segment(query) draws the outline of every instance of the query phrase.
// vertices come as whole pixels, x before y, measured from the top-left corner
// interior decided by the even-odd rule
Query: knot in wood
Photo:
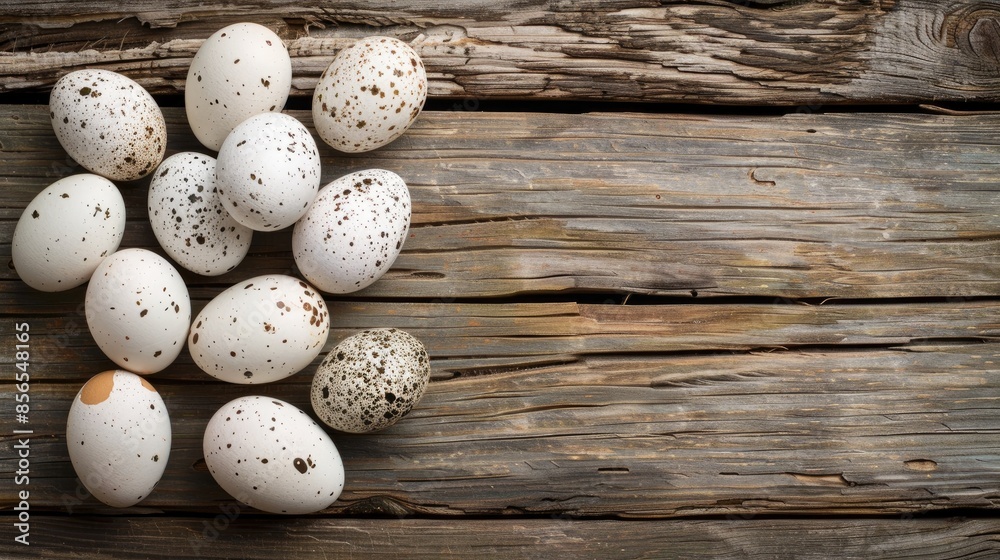
[[[974,3],[963,7],[947,15],[945,21],[945,34],[947,47],[959,49],[965,56],[973,57],[992,66],[1000,65],[1000,5]]]

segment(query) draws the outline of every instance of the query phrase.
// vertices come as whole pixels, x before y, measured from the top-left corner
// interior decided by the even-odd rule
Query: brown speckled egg
[[[344,340],[333,348],[318,367],[311,386],[311,400],[314,411],[323,422],[337,430],[354,433],[372,432],[392,426],[411,410],[421,399],[430,379],[431,372],[428,354],[423,344],[407,332],[396,329],[374,329],[360,332]]]
[[[118,73],[99,69],[85,69],[68,73],[58,80],[50,94],[50,116],[55,135],[68,154],[83,167],[96,174],[115,180],[129,181],[141,178],[152,172],[164,157],[167,140],[166,126],[162,112],[150,94],[136,82]]]
[[[185,83],[185,107],[189,123],[198,140],[209,149],[219,150],[227,135],[242,121],[256,114],[282,110],[290,92],[292,73],[290,56],[283,42],[272,30],[255,23],[244,22],[230,25],[215,32],[201,46],[191,62]]]
[[[315,127],[322,140],[337,150],[353,153],[370,151],[390,143],[404,133],[415,122],[427,98],[427,79],[423,63],[415,51],[407,44],[394,38],[376,36],[362,39],[352,46],[340,52],[321,76],[314,92],[312,110]]]
[[[287,275],[271,274],[254,277],[234,285],[215,296],[196,316],[188,337],[189,351],[196,365],[211,376],[226,382],[242,384],[263,384],[286,378],[305,368],[322,350],[329,334],[330,318],[323,297],[304,281]]]
[[[411,216],[411,202],[408,188],[402,178],[390,171],[378,169],[368,169],[346,175],[323,187],[307,212],[294,226],[292,241],[292,251],[296,265],[305,278],[318,288],[329,293],[350,293],[367,287],[385,274],[397,258],[408,233]]]
[[[335,502],[343,490],[345,478],[343,463],[334,442],[321,426],[300,409],[286,402],[265,396],[244,396],[225,404],[212,417],[206,427],[203,439],[203,450],[206,464],[212,476],[220,486],[235,499],[259,510],[279,514],[304,514],[316,512],[326,508]]]
[[[156,239],[170,257],[187,270],[207,276],[217,276],[233,269],[246,257],[254,232],[235,221],[225,209],[217,189],[215,176],[216,160],[209,156],[192,152],[182,152],[166,158],[153,175],[148,191],[147,202],[151,226]]]
[[[238,222],[249,228],[259,231],[272,231],[291,226],[305,213],[318,192],[321,178],[321,164],[317,146],[308,129],[295,118],[283,113],[262,113],[249,118],[236,126],[224,142],[217,157],[216,180],[220,195],[229,214]]]
[[[96,343],[109,358],[124,369],[141,374],[149,374],[163,370],[175,360],[182,350],[191,319],[191,305],[188,289],[180,275],[167,259],[149,250],[140,248],[128,248],[107,256],[95,270],[87,287],[85,298],[85,314],[88,327]]]

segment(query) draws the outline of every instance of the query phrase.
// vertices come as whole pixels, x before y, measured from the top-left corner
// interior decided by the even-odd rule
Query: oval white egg
[[[321,177],[320,158],[315,141],[304,125],[295,118],[283,113],[265,113],[251,117],[239,124],[227,138],[219,151],[216,170],[217,185],[227,210],[236,221],[251,229],[262,231],[278,230],[292,225],[305,213],[318,192]]]
[[[96,343],[107,356],[122,368],[136,373],[147,374],[161,371],[173,362],[182,350],[190,323],[191,307],[188,290],[179,273],[164,257],[145,249],[131,248],[119,251],[105,258],[95,271],[87,288],[85,300],[85,311],[88,327]]]
[[[209,156],[192,152],[182,152],[169,157],[160,164],[153,176],[148,190],[147,203],[152,230],[159,244],[170,257],[185,269],[205,276],[216,276],[232,270],[243,260],[249,250],[253,231],[235,221],[225,209],[217,189],[215,177],[216,159]]]
[[[237,23],[221,29],[210,36],[198,50],[191,62],[185,83],[185,106],[188,120],[197,139],[209,149],[218,151],[229,133],[242,121],[256,114],[282,110],[290,92],[292,72],[290,56],[283,42],[273,31],[256,23]]]
[[[327,433],[302,410],[286,402],[263,396],[247,396],[233,400],[219,409],[210,420],[205,430],[203,448],[206,464],[215,481],[230,495],[241,502],[266,512],[282,514],[304,514],[317,512],[332,505],[342,492],[345,478],[342,460],[334,443]]]
[[[167,140],[165,120],[159,107],[150,94],[136,82],[118,73],[99,69],[83,69],[66,74],[56,82],[50,94],[50,117],[56,137],[68,154],[82,166],[93,173],[115,180],[130,181],[146,176],[154,170],[164,156]]]
[[[341,51],[321,76],[314,91],[312,110],[315,127],[322,140],[337,150],[353,153],[370,151],[389,143],[403,134],[414,122],[423,108],[427,94],[427,80],[424,65],[417,53],[407,44],[395,38],[375,36],[359,40],[356,44]]]
[[[238,283],[215,296],[199,313],[192,324],[188,338],[189,351],[196,365],[211,376],[226,382],[242,384],[261,384],[283,379],[304,369],[321,352],[329,334],[330,318],[321,293],[303,281],[287,275],[263,275]]]
[[[373,329],[360,332],[342,341],[331,350],[318,367],[311,386],[311,403],[318,417],[328,426],[344,432],[363,433],[384,429],[396,423],[420,401],[430,380],[430,361],[424,345],[409,333],[396,329]]]
[[[138,503],[150,494],[162,476],[169,457],[172,435],[168,412],[159,392],[143,378],[129,371],[104,371],[88,380],[73,400],[68,415],[66,430],[66,441],[72,465],[80,480],[91,494],[102,502],[113,507],[128,507]]]
[[[297,222],[293,231],[292,250],[296,265],[303,276],[319,289],[329,293],[349,293],[365,288],[383,276],[397,258],[408,234],[411,215],[411,203],[408,189],[402,178],[388,170],[370,169],[346,175],[323,187],[304,217]]]
[[[25,208],[14,229],[11,251],[13,265],[19,277],[32,288],[48,292],[67,290],[84,284],[104,258],[117,250],[123,237],[125,225],[125,203],[117,187],[106,178],[91,174],[79,174],[61,179],[41,191]]]

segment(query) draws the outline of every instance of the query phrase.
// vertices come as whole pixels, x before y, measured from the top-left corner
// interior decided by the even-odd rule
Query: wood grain
[[[995,557],[999,549],[997,524],[989,520],[899,518],[868,520],[760,520],[736,518],[725,520],[678,520],[638,523],[560,519],[466,521],[395,519],[247,519],[242,509],[228,507],[207,518],[83,518],[79,516],[42,518],[34,523],[33,545],[20,551],[23,559],[42,558],[47,560],[78,557],[79,551],[88,550],[88,558],[99,560],[128,557],[268,560],[274,558],[399,558],[400,554],[417,559],[511,558],[544,560],[556,556],[603,559],[670,558],[738,560],[750,557],[776,559],[825,558],[834,550],[839,558],[858,558],[962,560]],[[93,547],[92,535],[101,535],[101,547]]]
[[[995,380],[1000,347],[997,343],[963,345],[944,344],[895,350],[850,349],[669,356],[628,351],[517,370],[458,376],[433,382],[420,406],[394,428],[363,436],[334,434],[349,476],[343,496],[325,513],[340,515],[430,515],[453,516],[555,515],[660,518],[700,515],[895,514],[962,508],[996,510],[1000,493],[1000,446],[993,437],[1000,428],[1000,387]],[[158,374],[152,379],[171,413],[173,442],[167,469],[158,488],[137,507],[111,511],[86,494],[68,460],[64,433],[67,410],[82,381],[46,381],[46,366],[39,364],[31,391],[31,510],[130,515],[175,511],[212,512],[232,500],[214,483],[203,464],[201,438],[208,419],[220,405],[240,395],[266,394],[308,410],[308,372],[268,386],[239,386]],[[0,445],[0,505],[6,510],[14,506],[15,439],[7,436]],[[3,386],[3,399],[11,400],[12,385]]]
[[[278,0],[256,2],[252,12],[237,4],[142,1],[125,10],[113,1],[9,1],[0,6],[0,51],[0,91],[45,91],[67,70],[84,66],[101,67],[126,73],[157,94],[182,92],[189,62],[206,36],[229,23],[250,20],[269,26],[285,39],[293,59],[294,95],[310,95],[317,79],[336,52],[364,35],[391,35],[412,43],[428,66],[431,96],[482,99],[578,99],[762,105],[796,105],[809,112],[824,104],[1000,100],[1000,4],[990,1],[864,0],[657,2],[634,0],[565,3],[548,0],[442,3],[417,0],[403,2],[308,4]]]
[[[396,171],[408,182],[413,200],[413,227],[399,259],[385,277],[356,297],[441,299],[584,293],[787,298],[963,298],[1000,295],[1000,186],[995,175],[1000,117],[874,113],[766,117],[600,114],[573,115],[514,113],[429,112],[400,140],[373,153],[350,157],[322,148],[324,182],[358,169],[380,167]],[[45,106],[0,106],[0,186],[0,261],[9,263],[9,240],[22,208],[43,188],[60,177],[82,171],[55,141]],[[288,231],[256,235],[250,257],[232,273],[212,280],[188,274],[189,284],[219,287],[264,272],[294,272]],[[130,218],[123,246],[156,247],[145,212],[145,182],[122,186]],[[187,127],[182,110],[168,107],[168,151],[201,150]],[[0,279],[17,280],[11,267],[0,267]],[[310,126],[306,112],[291,112]],[[14,285],[3,292],[13,294],[25,291]]]

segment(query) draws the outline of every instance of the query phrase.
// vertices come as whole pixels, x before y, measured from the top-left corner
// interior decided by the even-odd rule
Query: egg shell
[[[321,163],[316,143],[304,125],[295,118],[283,113],[265,113],[251,117],[238,125],[226,139],[219,152],[216,170],[217,186],[227,210],[236,221],[253,230],[264,231],[278,230],[292,225],[305,213],[318,192],[321,178]]]
[[[114,180],[129,181],[138,179],[151,173],[164,157],[167,141],[166,125],[162,112],[152,97],[142,86],[123,75],[110,71],[98,69],[83,69],[66,74],[57,81],[50,93],[50,117],[56,137],[68,154],[88,171]]]
[[[162,162],[153,175],[148,191],[147,204],[152,230],[159,244],[170,257],[185,269],[206,276],[216,276],[232,270],[241,263],[249,250],[253,231],[235,221],[225,209],[215,183],[216,160],[212,157],[192,152],[183,152],[171,156]]]
[[[411,216],[411,202],[408,188],[402,178],[390,171],[378,169],[368,169],[343,176],[322,188],[304,217],[296,223],[292,238],[292,251],[294,260],[301,274],[314,285],[324,292],[341,294],[353,292],[369,286],[383,276],[397,258],[408,234]]]
[[[188,120],[197,139],[209,149],[218,151],[229,133],[241,122],[254,115],[266,112],[280,111],[285,105],[290,91],[292,72],[290,56],[283,42],[272,30],[257,23],[235,23],[219,30],[206,39],[191,61],[185,83],[185,107]]]
[[[305,369],[322,350],[329,334],[330,319],[324,299],[317,290],[300,279],[285,275],[263,275],[238,283],[215,296],[196,316],[188,337],[188,349],[196,365],[211,376],[226,382],[241,384],[261,384],[283,379]]]
[[[392,426],[404,416],[421,400],[430,379],[430,361],[424,345],[409,333],[396,329],[374,329],[360,332],[340,342],[327,355],[317,369],[311,387],[311,403],[318,417],[327,425],[337,430],[354,433],[372,432]]]
[[[427,95],[427,78],[422,60],[410,46],[395,38],[374,36],[362,39],[339,53],[320,77],[314,92],[312,107],[314,125],[322,140],[337,150],[351,153],[366,152],[388,144],[403,134],[416,120],[424,105]]]
[[[263,396],[244,396],[223,405],[213,416],[204,430],[203,447],[206,464],[212,476],[227,493],[243,503],[266,512],[282,514],[306,514],[323,510],[335,502],[343,490],[345,475],[341,457],[331,437],[302,410],[286,402]]]
[[[72,465],[77,475],[88,491],[101,502],[113,507],[128,507],[138,503],[150,494],[162,476],[169,457],[172,435],[169,415],[161,396],[151,384],[140,376],[126,371],[119,370],[102,372],[88,380],[75,397],[69,409],[66,430],[66,441]]]
[[[87,288],[85,300],[85,311],[88,327],[96,343],[107,356],[122,368],[136,373],[147,374],[161,371],[173,362],[182,350],[191,319],[191,305],[187,287],[177,270],[163,257],[149,250],[129,247],[105,258],[95,271]]]
[[[126,220],[124,201],[117,187],[108,179],[92,174],[79,174],[61,179],[42,190],[25,208],[14,229],[11,251],[13,265],[19,277],[32,288],[47,292],[67,290],[84,284],[104,258],[117,250],[123,237]]]

